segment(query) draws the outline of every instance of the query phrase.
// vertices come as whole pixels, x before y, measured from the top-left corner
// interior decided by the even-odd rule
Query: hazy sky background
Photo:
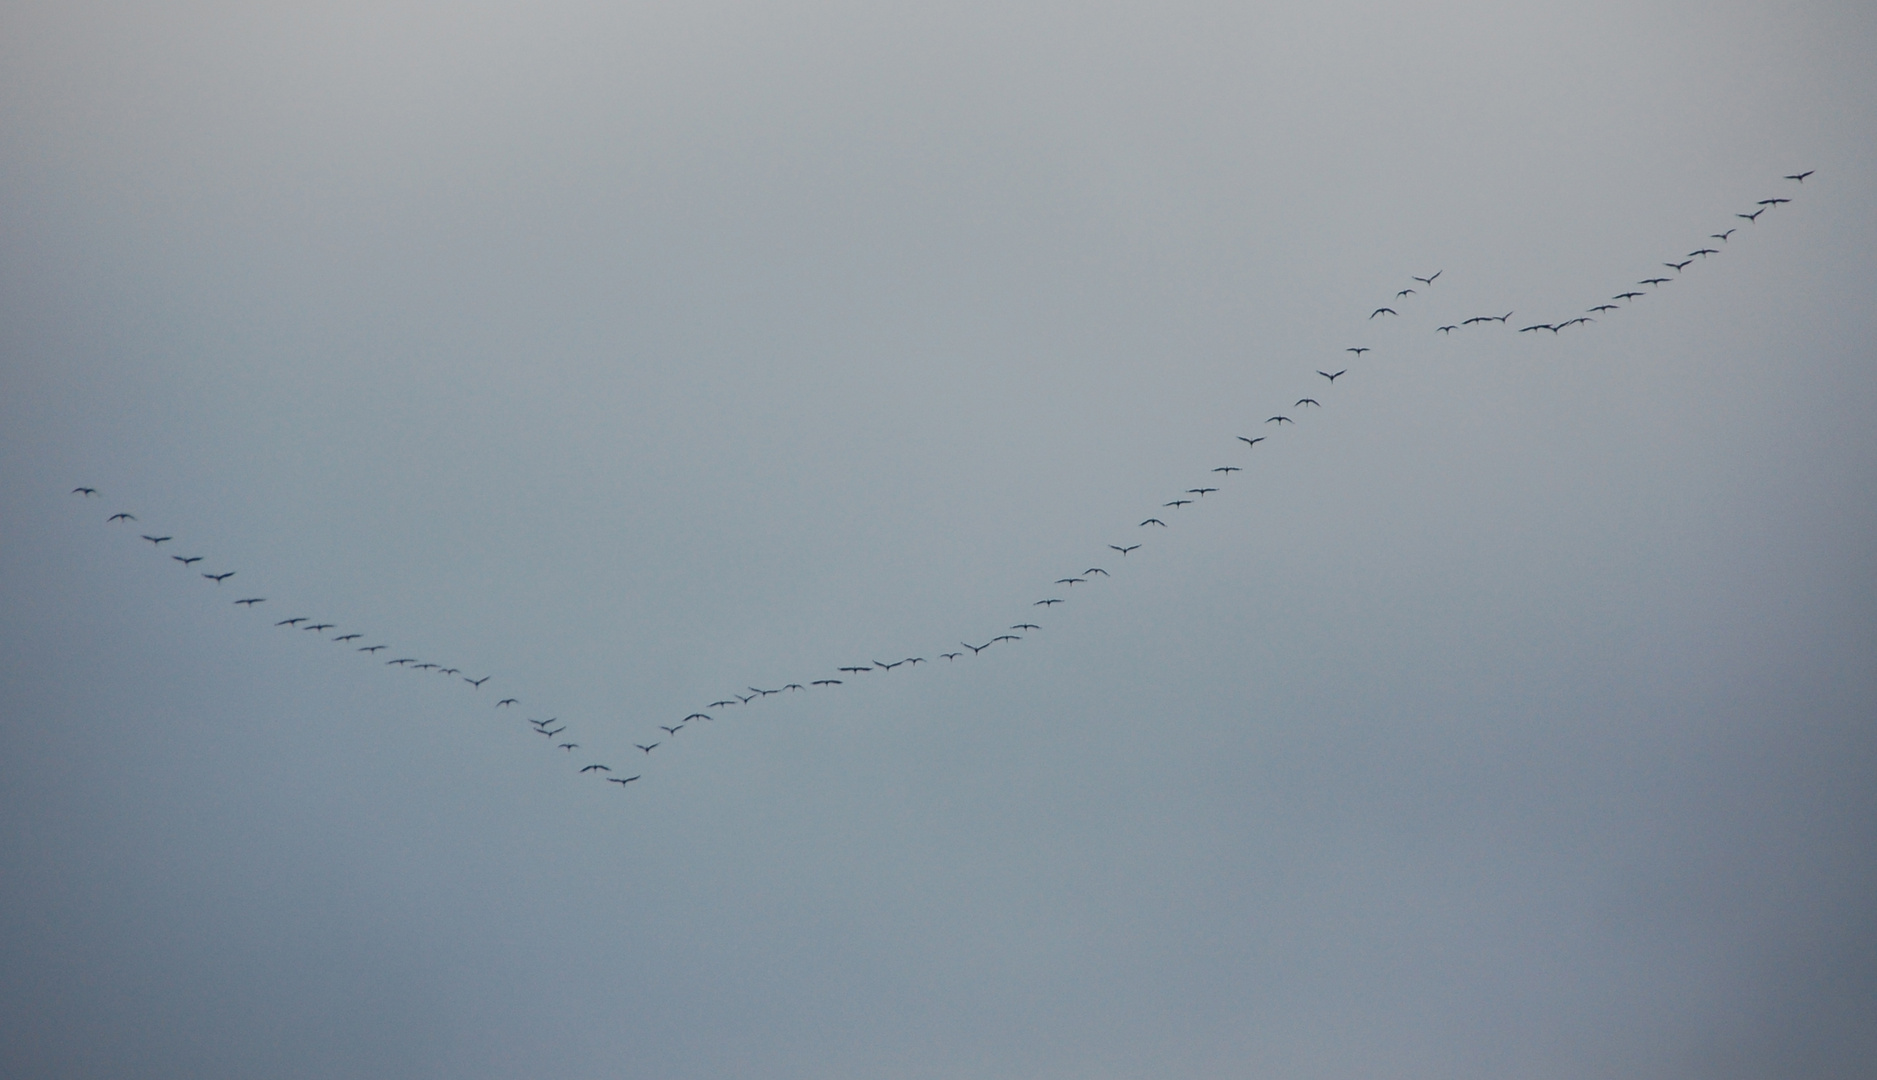
[[[0,1075],[74,1077],[1858,1078],[1877,1052],[1877,64],[1877,8],[1867,3],[1009,4],[4,4],[0,21]],[[725,694],[913,654],[934,662],[724,710],[644,756],[631,745]],[[1734,225],[1730,242],[1633,307],[1557,335],[1515,328],[1578,314]],[[315,639],[353,630],[493,680],[481,692]],[[1029,620],[1045,629],[949,664],[936,654]],[[1093,565],[1114,572],[1039,616],[1054,580]],[[581,755],[555,752],[523,719],[560,716]],[[1440,336],[1434,325],[1512,310],[1511,325]],[[574,771],[590,760],[645,777],[625,789]],[[1396,320],[1363,317],[1437,269]],[[1201,506],[1160,507],[1240,465]],[[1795,199],[1751,225],[1732,216],[1775,194]],[[337,624],[323,635],[272,627],[292,614]]]

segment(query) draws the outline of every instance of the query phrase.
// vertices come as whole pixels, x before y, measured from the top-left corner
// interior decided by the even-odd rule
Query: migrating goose
[[[811,685],[818,686],[824,686],[843,685],[842,680],[831,679],[815,680]]]
[[[1140,528],[1151,524],[1166,527],[1166,523],[1156,518],[1149,518],[1140,523]]]
[[[1241,436],[1237,436],[1237,440],[1246,443],[1249,447],[1253,447],[1260,442],[1265,441],[1265,437],[1257,437],[1253,438]]]
[[[159,545],[164,542],[170,541],[174,537],[168,536],[157,537],[146,534],[142,534],[142,538],[153,543],[153,545]]]
[[[584,773],[595,771],[611,771],[608,766],[601,764],[591,764],[578,771]]]
[[[121,520],[135,521],[138,520],[134,515],[127,513],[120,512],[107,519],[107,522],[115,522]]]
[[[172,555],[171,558],[176,561],[183,563],[186,566],[198,562],[203,561],[203,557],[185,557],[177,555]]]
[[[1330,373],[1319,370],[1316,372],[1327,379],[1333,384],[1335,379],[1346,373],[1348,369],[1344,369],[1334,373]]]
[[[232,571],[219,574],[213,574],[203,573],[202,576],[207,579],[214,581],[218,584],[233,576],[237,573]]]
[[[1109,545],[1110,548],[1120,553],[1125,557],[1128,553],[1142,546],[1137,544],[1124,547],[1115,545]]]
[[[251,606],[261,602],[265,602],[265,598],[256,597],[254,598],[246,598],[235,601],[235,605],[242,605]]]
[[[470,684],[475,688],[480,689],[481,685],[489,680],[490,676],[485,676],[480,679],[471,679],[464,677],[465,682]]]

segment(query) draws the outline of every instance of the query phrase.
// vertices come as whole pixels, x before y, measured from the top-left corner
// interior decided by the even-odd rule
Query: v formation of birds
[[[824,674],[768,688],[749,686],[653,726],[659,735],[634,743],[631,766],[588,759],[570,721],[521,717],[525,729],[545,738],[544,747],[567,758],[575,774],[625,786],[642,779],[644,761],[694,723],[716,721],[715,711],[749,708],[772,696],[833,690],[860,676],[972,658],[995,646],[1007,647],[1044,628],[1026,619],[984,635],[982,642],[964,640],[928,655],[853,663]],[[524,712],[522,699],[502,693],[493,676],[414,656],[362,632],[309,616],[291,614],[271,622],[273,628],[313,633],[324,642],[340,644],[376,664],[442,678],[457,689],[484,694],[494,712]],[[1710,235],[1692,251],[1665,262],[1648,277],[1571,317],[1512,328],[1509,321],[1516,312],[1482,314],[1432,328],[1442,336],[1497,327],[1500,332],[1560,334],[1565,329],[1587,326],[1648,296],[1648,291],[1674,282],[1694,263],[1722,253],[1739,224]],[[230,582],[239,581],[239,570],[197,567],[209,557],[165,548],[177,538],[158,529],[147,532],[137,515],[122,510],[107,517],[106,524],[124,529],[185,570],[199,574],[209,586],[234,590],[230,605],[251,613],[281,601],[262,595],[248,595]],[[1181,510],[1218,491],[1244,466],[1229,464],[1210,469],[1217,478],[1183,491],[1158,509]],[[1355,373],[1349,363],[1367,363],[1371,347],[1350,346],[1339,370],[1312,369],[1325,381],[1316,392],[1326,393],[1342,379]],[[1089,565],[1054,581],[1050,593],[1070,591],[1114,576],[1108,568]],[[1394,292],[1390,304],[1433,291],[1445,270],[1410,276],[1415,284]],[[1791,199],[1772,196],[1734,217],[1750,224]],[[1129,538],[1130,542],[1106,544],[1113,562],[1123,563],[1146,543]],[[1054,613],[1067,595],[1044,595],[1027,602],[1026,611]],[[1253,451],[1270,435],[1236,435],[1240,455]],[[1279,412],[1262,421],[1273,433],[1297,422],[1290,414]],[[1402,317],[1392,305],[1374,308],[1364,321]],[[84,499],[104,497],[97,487],[79,486],[70,493]],[[1316,397],[1298,398],[1288,409],[1322,408]],[[1148,516],[1136,528],[1169,527],[1159,516]],[[1782,178],[1802,185],[1812,170],[1787,175]]]

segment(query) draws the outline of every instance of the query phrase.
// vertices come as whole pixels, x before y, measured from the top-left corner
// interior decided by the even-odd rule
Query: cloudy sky
[[[63,1077],[1852,1078],[1877,1054],[1877,165],[1877,8],[1862,2],[1122,4],[63,3],[0,6],[0,1074]],[[483,688],[381,662],[409,655],[491,679]],[[1632,287],[1645,294],[1557,333],[1519,327],[1570,319]],[[833,678],[844,682],[711,709],[734,693]]]

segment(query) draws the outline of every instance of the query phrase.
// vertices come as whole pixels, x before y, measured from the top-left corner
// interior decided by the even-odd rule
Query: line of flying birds
[[[934,663],[924,655],[889,660],[873,659],[837,667],[833,675],[767,688],[749,686],[695,709],[673,723],[656,725],[662,735],[631,744],[644,757],[675,739],[689,724],[716,719],[708,710],[745,707],[772,696],[839,687],[854,677]],[[394,651],[388,643],[369,641],[364,633],[350,630],[327,637],[326,632],[344,627],[308,616],[294,615],[273,622],[272,627],[319,634],[322,639],[347,646],[385,666],[445,676],[479,691],[492,679],[489,675],[472,676],[457,667],[412,656],[377,657],[380,652]],[[1597,318],[1647,295],[1631,286],[1573,317],[1518,327],[1517,333],[1552,332],[1595,323]],[[1015,623],[977,644],[961,639],[956,650],[934,651],[935,659],[949,663],[979,655],[994,646],[1024,640],[1023,635],[1043,630],[1042,626],[1026,620]],[[239,575],[237,570],[197,570],[206,556],[175,553],[163,546],[176,541],[174,536],[139,532],[142,540],[218,588]],[[544,737],[548,746],[569,756],[585,747],[572,739],[560,740],[571,728],[557,717],[525,719],[526,729]],[[1654,274],[1635,283],[1653,289],[1672,282],[1696,262],[1723,252],[1704,243],[1680,258],[1660,264],[1676,276]],[[1161,506],[1178,511],[1222,489],[1218,486],[1243,467],[1227,464],[1210,469],[1220,480],[1185,490]],[[576,766],[578,775],[591,775],[623,787],[642,778],[642,773],[615,775],[611,765],[581,757]],[[1444,337],[1465,328],[1493,325],[1506,328],[1515,312],[1483,314],[1433,328]],[[1102,566],[1090,566],[1054,581],[1066,592],[1112,575]],[[1769,210],[1791,202],[1786,197],[1759,199],[1755,209],[1734,215],[1752,225]],[[1443,269],[1410,278],[1423,289],[1431,290],[1444,273]],[[1044,596],[1029,603],[1047,612],[1066,602],[1065,596]],[[231,604],[250,610],[269,601],[266,596],[237,596]],[[1144,546],[1138,542],[1106,545],[1123,560]],[[1344,367],[1334,371],[1314,369],[1332,387],[1352,369]],[[121,511],[105,519],[112,525],[139,523],[136,515]],[[1736,225],[1706,237],[1725,246],[1741,226]],[[497,711],[521,706],[520,698],[504,695],[492,704]],[[1280,428],[1297,422],[1287,414],[1274,414],[1262,422]],[[1240,435],[1234,437],[1251,452],[1268,437]],[[1392,306],[1373,308],[1367,319],[1402,316]],[[84,498],[101,497],[96,487],[80,486],[70,492]],[[1419,294],[1419,289],[1407,286],[1393,294],[1396,303]],[[1360,361],[1373,348],[1354,345],[1343,350]],[[1314,397],[1301,397],[1290,408],[1323,407]],[[1160,517],[1147,517],[1136,528],[1169,527]],[[1782,178],[1802,184],[1814,171],[1806,170]]]

